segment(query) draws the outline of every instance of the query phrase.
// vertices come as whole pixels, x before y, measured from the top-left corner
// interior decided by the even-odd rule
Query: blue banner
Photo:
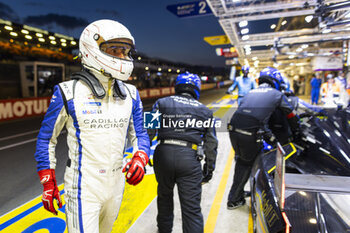
[[[212,14],[212,12],[206,1],[193,1],[195,2],[182,3],[178,4],[170,5],[167,6],[167,10],[179,17],[190,17],[197,16],[208,15]]]

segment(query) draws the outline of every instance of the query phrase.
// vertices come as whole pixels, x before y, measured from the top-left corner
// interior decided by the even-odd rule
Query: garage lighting
[[[56,41],[52,40],[49,42],[54,45],[58,44],[57,43]]]
[[[178,68],[177,73],[180,73],[180,70]]]
[[[300,47],[297,49],[296,48],[296,52],[302,52],[303,49]]]
[[[158,71],[160,72],[162,70],[159,66]]]
[[[308,23],[310,23],[313,18],[313,16],[311,15],[309,15],[305,17],[305,21]]]
[[[41,33],[36,33],[36,36],[41,38],[42,36],[43,38],[43,34]]]
[[[68,45],[65,43],[60,44],[64,47],[66,47]]]
[[[9,31],[12,31],[13,29],[11,26],[5,25],[4,28]]]
[[[29,31],[24,29],[23,29],[20,31],[24,34],[29,34]]]
[[[270,27],[271,29],[275,29],[276,28],[276,24],[272,24]]]
[[[325,34],[327,33],[330,33],[331,31],[331,29],[330,28],[326,28],[321,32]]]
[[[241,34],[245,34],[249,33],[249,29],[247,28],[245,28],[241,30]]]
[[[16,37],[19,35],[15,32],[10,32],[10,35]]]
[[[239,22],[239,26],[242,27],[246,27],[248,25],[248,21],[244,20],[244,21]]]
[[[248,40],[249,39],[249,35],[244,35],[243,37],[242,35],[242,40]]]
[[[65,43],[66,41],[66,39],[62,39],[64,38],[60,39],[60,41]]]
[[[74,41],[69,42],[73,45],[76,45],[76,42]]]
[[[145,67],[145,70],[149,70],[149,67]]]
[[[282,21],[281,25],[284,25],[288,22],[285,20],[283,21]]]
[[[304,44],[300,47],[304,49],[309,47],[309,45],[308,44]]]
[[[169,69],[168,68],[168,72],[171,72],[173,70]]]
[[[43,38],[39,38],[37,39],[41,42],[45,42],[45,39]]]
[[[25,38],[29,40],[33,39],[31,38],[33,37],[29,35],[25,35]]]
[[[56,38],[53,36],[49,36],[50,41],[51,40],[55,40]]]

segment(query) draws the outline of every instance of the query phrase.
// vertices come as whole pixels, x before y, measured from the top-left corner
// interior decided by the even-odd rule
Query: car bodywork
[[[340,189],[336,189],[335,184],[342,176],[347,182],[350,175],[350,148],[349,131],[350,113],[349,109],[345,109],[332,112],[325,117],[320,117],[310,116],[303,118],[302,125],[304,134],[303,142],[290,143],[283,146],[285,163],[285,170],[286,174],[302,174],[306,177],[311,174],[321,178],[329,176],[328,183],[323,181],[324,186],[320,190],[314,189],[304,186],[305,192],[302,189],[296,190],[285,189],[284,200],[284,207],[282,208],[277,195],[274,180],[275,176],[276,154],[276,149],[263,154],[257,158],[253,166],[250,181],[252,195],[251,199],[252,205],[252,213],[255,232],[299,232],[303,233],[324,232],[350,232],[350,195],[347,191],[350,187],[342,187],[342,184],[338,185]]]

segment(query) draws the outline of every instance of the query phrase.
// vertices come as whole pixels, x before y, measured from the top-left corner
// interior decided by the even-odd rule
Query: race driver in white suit
[[[44,208],[53,213],[58,214],[52,202],[57,198],[58,206],[62,206],[61,200],[55,177],[55,149],[57,138],[64,126],[67,130],[67,139],[69,154],[64,180],[66,208],[65,209],[68,232],[102,233],[111,232],[113,224],[117,217],[123,194],[125,179],[122,172],[126,172],[126,180],[129,184],[136,185],[142,180],[145,172],[144,168],[148,162],[149,146],[149,138],[146,131],[143,127],[143,107],[137,90],[134,86],[121,82],[128,79],[133,69],[133,63],[131,54],[134,49],[134,39],[127,28],[118,22],[110,20],[98,20],[87,26],[82,33],[79,42],[80,55],[83,67],[82,71],[72,74],[72,80],[61,83],[55,87],[51,102],[44,119],[38,137],[35,158],[37,162],[37,168],[40,180],[44,187],[42,199]],[[128,138],[133,148],[133,158],[123,167],[123,157]]]

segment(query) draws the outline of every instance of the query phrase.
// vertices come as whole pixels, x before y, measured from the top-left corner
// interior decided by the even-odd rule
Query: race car
[[[349,108],[328,113],[327,116],[320,117],[305,115],[302,121],[304,136],[302,141],[287,144],[265,153],[258,157],[254,164],[250,178],[252,215],[254,224],[254,232],[268,232],[272,233],[283,232],[297,232],[304,233],[323,232],[350,232],[350,144],[349,131],[350,113]]]

